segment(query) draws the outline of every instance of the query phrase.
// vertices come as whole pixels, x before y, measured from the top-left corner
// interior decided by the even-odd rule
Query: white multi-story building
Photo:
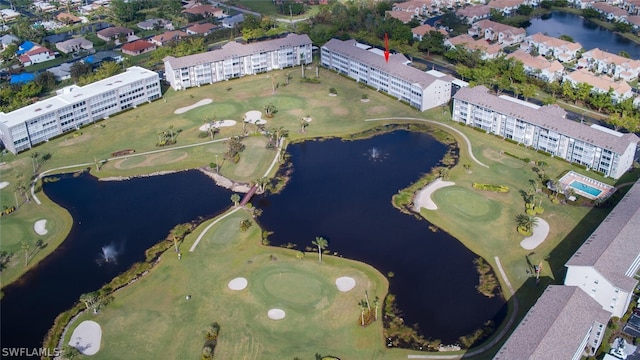
[[[536,49],[539,54],[545,56],[552,56],[561,62],[571,61],[576,58],[578,53],[582,48],[582,44],[567,41],[556,38],[550,37],[541,33],[536,33],[525,38],[525,44],[521,45],[523,49],[529,52],[533,49]]]
[[[637,79],[640,74],[640,61],[623,57],[596,48],[583,53],[578,62],[578,66],[586,68],[596,73],[602,74],[606,74],[615,78],[630,81]]]
[[[540,106],[503,95],[498,97],[489,93],[488,89],[482,85],[471,88],[461,88],[454,97],[452,120],[481,128],[486,131],[551,154],[573,163],[577,163],[616,179],[620,178],[633,164],[637,144],[640,139],[633,133],[624,134],[598,125],[588,126],[566,119],[564,110],[556,106]]]
[[[452,82],[454,78],[450,76],[428,74],[408,65],[410,61],[402,54],[390,54],[388,62],[386,61],[382,50],[363,44],[358,43],[354,40],[343,41],[336,39],[331,39],[321,49],[321,62],[322,66],[329,68],[376,89],[387,93],[423,111],[448,103],[451,97]]]
[[[290,34],[283,38],[247,44],[242,44],[235,42],[229,42],[217,50],[177,58],[169,56],[164,59],[166,79],[174,90],[179,90],[244,76],[251,75],[303,64],[309,64],[312,60],[312,42],[307,35]]]
[[[66,132],[73,131],[86,124],[106,118],[110,115],[131,108],[135,107],[139,104],[157,99],[162,96],[158,73],[136,66],[128,68],[125,72],[82,87],[74,85],[59,90],[56,96],[27,106],[8,113],[0,112],[0,138],[7,149],[14,154],[30,148],[39,143]]]

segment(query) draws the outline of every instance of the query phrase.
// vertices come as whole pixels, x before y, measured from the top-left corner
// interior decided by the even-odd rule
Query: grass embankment
[[[254,224],[246,233],[239,230],[240,221],[251,218],[243,211],[239,211],[222,220],[208,231],[193,253],[185,252],[210,221],[204,223],[185,239],[182,257],[180,261],[171,250],[164,254],[156,267],[133,285],[120,291],[112,302],[97,315],[85,313],[73,325],[88,319],[100,322],[103,333],[100,353],[92,357],[99,359],[126,359],[133,354],[122,349],[135,349],[135,356],[139,359],[171,358],[175,359],[198,358],[204,343],[205,328],[215,321],[221,325],[214,359],[268,359],[311,358],[317,353],[325,355],[332,354],[342,358],[376,358],[385,346],[381,338],[382,321],[378,321],[365,328],[358,326],[360,311],[357,302],[365,296],[365,290],[372,296],[386,294],[388,283],[381,274],[368,265],[336,257],[324,256],[321,264],[315,253],[308,253],[304,259],[298,259],[294,250],[261,246],[260,228]],[[350,276],[356,280],[356,288],[345,293],[336,290],[335,279],[342,276]],[[249,284],[245,290],[233,291],[227,287],[228,282],[237,277],[245,277]],[[286,317],[277,321],[267,318],[267,311],[273,308],[284,309]],[[65,342],[69,341],[70,331]]]
[[[263,176],[275,155],[275,151],[265,149],[266,141],[260,136],[245,138],[246,148],[238,165],[224,159],[225,143],[208,143],[210,138],[201,138],[199,128],[210,119],[238,121],[235,126],[221,128],[215,139],[242,134],[242,118],[248,110],[262,110],[265,104],[272,103],[279,109],[273,119],[268,119],[267,129],[283,127],[292,141],[305,138],[341,136],[366,130],[375,125],[361,121],[367,117],[409,116],[419,114],[416,110],[324,69],[319,70],[319,83],[304,83],[300,81],[301,70],[296,68],[243,78],[179,92],[168,90],[162,99],[125,112],[80,129],[77,134],[67,133],[20,154],[4,156],[0,180],[11,183],[0,192],[0,207],[15,205],[14,189],[20,179],[27,182],[34,174],[31,155],[38,154],[38,173],[73,164],[86,164],[96,177],[133,176],[164,171],[198,168],[219,161],[221,174],[237,181],[250,182]],[[72,224],[66,212],[47,202],[39,206],[18,195],[21,205],[16,212],[0,219],[0,250],[13,253],[12,260],[0,275],[2,287],[12,282],[63,241]],[[177,144],[160,148],[156,146],[159,133],[170,126],[182,130],[177,137]],[[17,260],[25,258],[20,243],[25,240],[33,250],[38,239],[42,239],[48,246],[39,251],[26,267]],[[134,148],[134,156],[108,161],[96,172],[95,163],[112,157],[113,152]],[[51,227],[46,237],[38,236],[33,230],[32,220],[47,219]],[[173,111],[208,98],[214,102],[178,115]],[[312,119],[304,133],[300,132],[300,120],[308,114]],[[14,236],[7,229],[21,228],[24,235]],[[315,67],[310,66],[305,75],[315,77]],[[139,156],[140,153],[158,150],[167,152]],[[330,88],[336,88],[338,96],[328,96]],[[245,129],[251,134],[257,130],[252,124]],[[362,94],[367,94],[369,102],[360,102]],[[43,202],[46,196],[40,191],[36,194]],[[50,159],[43,161],[44,154],[50,154]],[[194,147],[172,150],[185,145]],[[286,74],[292,76],[287,86]],[[280,84],[274,93],[273,84]],[[73,171],[65,168],[56,172]]]

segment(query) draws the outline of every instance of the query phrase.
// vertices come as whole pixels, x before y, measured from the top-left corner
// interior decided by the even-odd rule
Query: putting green
[[[437,205],[442,208],[446,207],[450,209],[458,216],[473,221],[491,221],[499,218],[501,210],[501,205],[491,200],[484,198],[475,191],[457,186],[453,186],[440,189],[432,195]]]
[[[512,168],[520,168],[524,167],[525,163],[522,161],[521,160],[509,157],[504,157],[500,162],[503,164]]]
[[[215,116],[217,120],[228,119],[236,119],[233,116],[241,111],[240,105],[236,103],[216,103],[214,100],[214,103],[193,109],[182,115],[186,118],[199,121],[199,124],[206,119],[210,119]]]
[[[240,224],[240,220],[236,221],[227,221],[221,222],[216,225],[208,231],[203,240],[205,244],[212,244],[216,247],[225,247],[231,243],[237,236],[236,234],[239,228]]]
[[[309,305],[318,301],[322,295],[322,290],[320,282],[316,279],[311,278],[308,274],[295,273],[291,272],[281,272],[271,274],[264,279],[264,288],[271,296],[281,301],[289,303],[295,303],[301,305]]]
[[[274,104],[277,109],[303,109],[307,108],[306,101],[299,97],[286,96],[278,95],[277,97],[269,100],[269,102]]]

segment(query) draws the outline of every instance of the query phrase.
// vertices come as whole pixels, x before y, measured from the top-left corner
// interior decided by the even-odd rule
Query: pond
[[[530,20],[530,25],[526,27],[527,34],[531,35],[539,32],[554,37],[558,37],[562,35],[568,35],[581,44],[586,51],[596,48],[612,53],[617,54],[621,51],[628,52],[633,59],[640,59],[640,45],[592,22],[580,16],[565,12],[555,11],[550,14],[540,18],[535,18]]]
[[[57,315],[73,306],[81,294],[96,290],[136,262],[144,259],[145,250],[165,238],[173,226],[202,217],[210,218],[227,209],[231,204],[230,200],[231,192],[216,186],[212,180],[197,170],[160,176],[132,179],[128,181],[100,181],[86,173],[79,176],[63,175],[59,181],[44,183],[44,190],[48,197],[69,211],[74,220],[74,224],[69,235],[60,247],[17,282],[6,287],[0,304],[2,309],[1,334],[2,348],[19,347],[38,348]],[[107,254],[110,261],[104,261]]]
[[[472,261],[476,256],[453,237],[442,231],[432,232],[427,221],[402,213],[391,205],[391,197],[399,190],[416,181],[422,173],[427,172],[441,160],[447,148],[428,134],[397,131],[365,140],[351,141],[331,140],[299,143],[288,147],[294,170],[290,181],[280,194],[254,199],[254,205],[264,210],[259,222],[267,230],[275,232],[269,237],[272,245],[297,244],[299,249],[305,249],[319,235],[329,240],[328,251],[370,264],[384,274],[395,273],[390,280],[390,292],[396,296],[406,324],[417,324],[426,338],[440,339],[449,344],[481,327],[485,321],[493,319],[498,325],[504,317],[503,298],[486,298],[477,292],[478,276]]]

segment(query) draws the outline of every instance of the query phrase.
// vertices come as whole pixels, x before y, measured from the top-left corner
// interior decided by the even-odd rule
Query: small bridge
[[[241,206],[245,206],[256,192],[258,190],[258,186],[256,185],[255,185],[251,187],[251,188],[245,195],[239,205]]]

